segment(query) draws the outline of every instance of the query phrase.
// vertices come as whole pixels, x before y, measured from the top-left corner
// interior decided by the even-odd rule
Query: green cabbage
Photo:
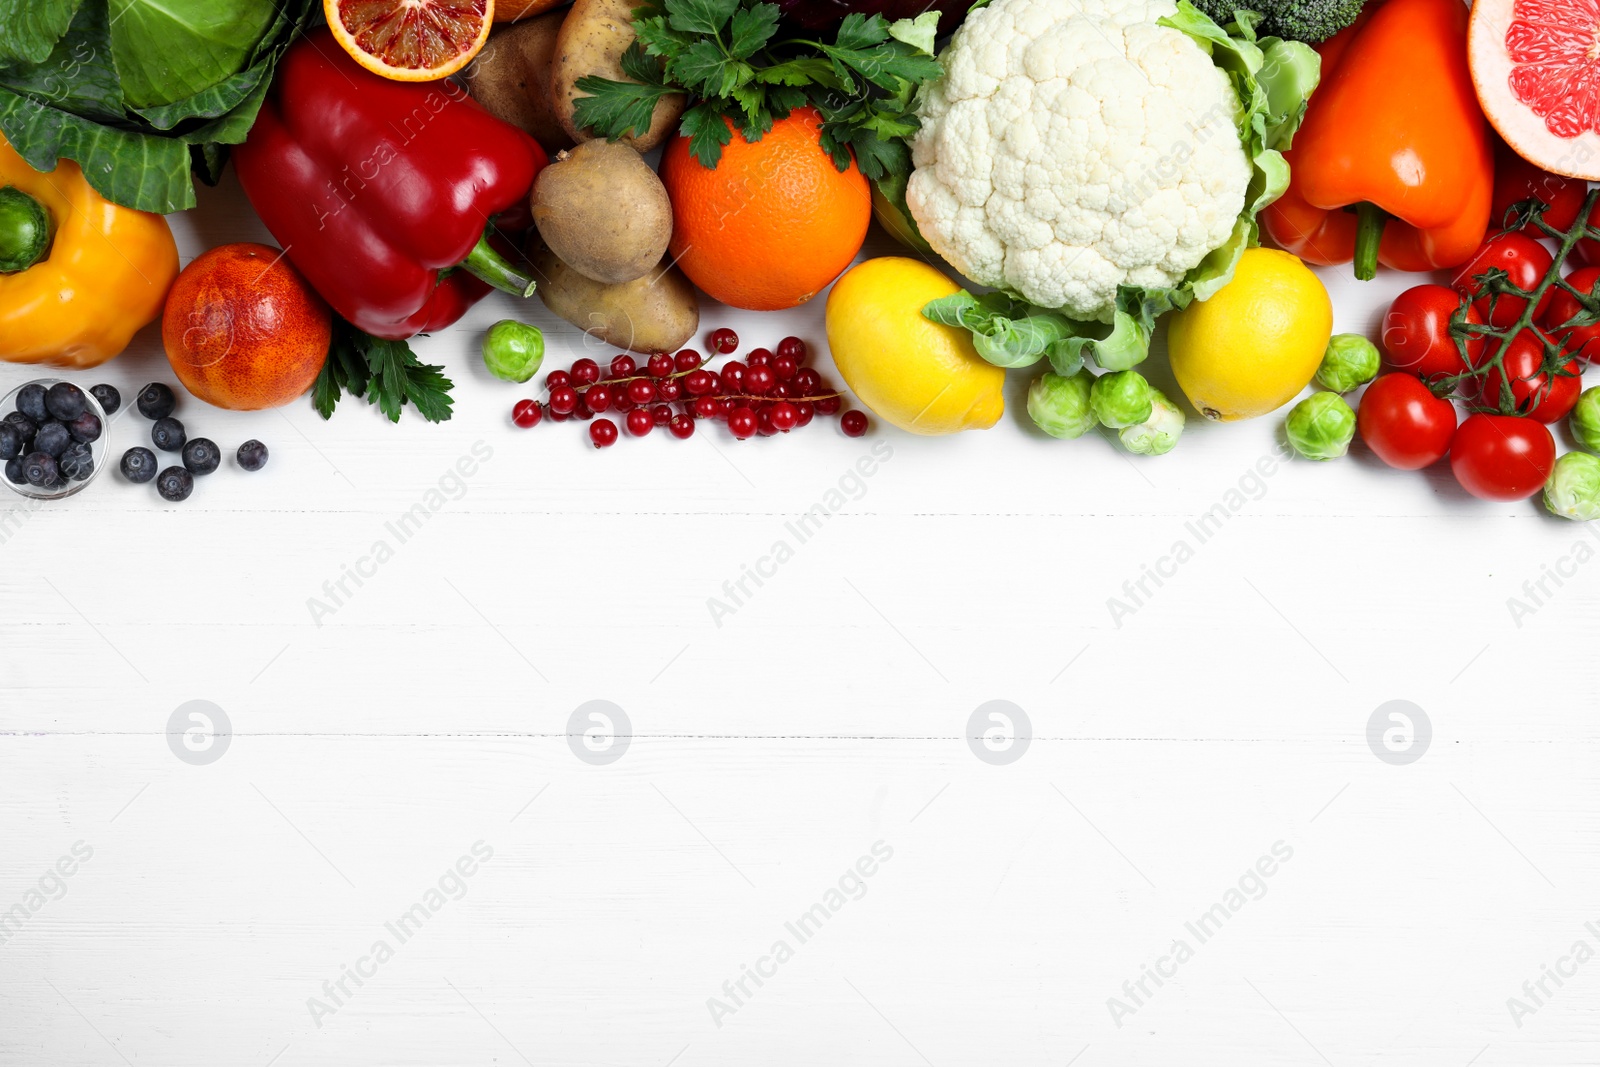
[[[1074,321],[1061,311],[1036,307],[1008,292],[991,292],[980,297],[964,292],[930,302],[922,313],[933,321],[970,330],[979,353],[989,361],[1005,367],[1025,366],[1047,358],[1058,375],[1071,376],[1090,359],[1106,370],[1126,370],[1145,359],[1157,317],[1210,297],[1228,283],[1244,250],[1259,243],[1258,213],[1281,196],[1289,184],[1289,167],[1280,150],[1289,147],[1320,77],[1320,58],[1309,46],[1272,37],[1256,38],[1254,28],[1260,17],[1245,11],[1225,31],[1186,0],[1178,0],[1177,13],[1158,22],[1188,34],[1229,78],[1240,101],[1235,124],[1254,168],[1242,212],[1229,239],[1188,272],[1180,285],[1170,288],[1119,287],[1112,323]]]
[[[313,0],[0,0],[0,133],[36,170],[52,171],[61,157],[79,162],[89,183],[108,200],[133,208],[164,213],[193,207],[195,200],[191,171],[210,183],[218,178],[228,145],[242,142],[253,124],[280,55],[321,10]]]

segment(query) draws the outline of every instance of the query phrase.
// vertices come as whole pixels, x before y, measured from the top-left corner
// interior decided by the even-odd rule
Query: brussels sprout
[[[1144,422],[1151,417],[1153,405],[1151,389],[1146,380],[1136,371],[1124,370],[1104,374],[1094,380],[1091,391],[1091,405],[1094,417],[1107,428],[1118,429]]]
[[[1373,379],[1380,368],[1380,357],[1377,347],[1365,337],[1355,334],[1338,334],[1331,337],[1315,377],[1317,384],[1336,393],[1346,393]]]
[[[1186,420],[1183,412],[1157,389],[1151,386],[1152,412],[1148,419],[1140,423],[1120,429],[1119,437],[1123,445],[1129,452],[1142,455],[1162,455],[1172,450],[1182,433]]]
[[[483,358],[490,373],[501,380],[520,383],[529,381],[538,371],[542,363],[545,345],[541,331],[536,327],[512,320],[502,320],[491,327],[485,336],[482,346]]]
[[[1094,376],[1085,370],[1081,370],[1067,378],[1048,371],[1034,381],[1028,390],[1027,412],[1044,432],[1061,439],[1073,439],[1081,436],[1096,425],[1096,419],[1091,409],[1090,399]]]
[[[1600,385],[1586,390],[1581,394],[1570,415],[1569,426],[1574,438],[1580,446],[1593,452],[1600,452]]]
[[[1571,520],[1584,521],[1600,518],[1600,458],[1585,452],[1569,452],[1558,459],[1544,489],[1544,503],[1551,513]]]
[[[1299,402],[1289,413],[1286,424],[1286,435],[1291,446],[1303,457],[1314,460],[1329,460],[1344,456],[1354,435],[1356,424],[1356,414],[1338,394],[1324,391],[1316,393]]]

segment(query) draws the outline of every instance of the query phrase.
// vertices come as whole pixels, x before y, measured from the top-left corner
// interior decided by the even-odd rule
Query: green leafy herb
[[[382,340],[366,334],[341,319],[335,322],[334,337],[327,359],[312,389],[313,405],[324,420],[329,419],[345,392],[377,406],[391,422],[398,422],[404,405],[410,403],[427,422],[445,422],[452,416],[453,400],[449,393],[454,383],[443,374],[443,367],[421,364],[405,341]]]
[[[823,116],[821,143],[841,172],[854,160],[869,180],[908,173],[911,161],[904,141],[919,128],[913,107],[917,86],[941,73],[933,52],[937,11],[891,24],[880,15],[848,14],[830,43],[806,39],[775,39],[779,24],[779,7],[763,0],[663,0],[661,7],[640,9],[633,25],[637,38],[623,55],[624,81],[588,76],[577,81],[576,122],[612,139],[647,130],[655,105],[665,96],[682,93],[691,98],[679,130],[690,139],[690,153],[705,166],[715,168],[735,129],[748,142],[755,142],[792,111],[809,103]]]

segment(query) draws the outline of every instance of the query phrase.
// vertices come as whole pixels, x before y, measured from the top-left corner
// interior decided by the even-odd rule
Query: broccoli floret
[[[1255,31],[1262,36],[1273,36],[1316,44],[1354,23],[1366,0],[1191,0],[1194,5],[1222,26],[1235,21],[1235,10],[1252,10],[1264,16]]]

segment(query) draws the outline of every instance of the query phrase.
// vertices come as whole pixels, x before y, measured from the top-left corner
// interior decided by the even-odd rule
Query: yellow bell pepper
[[[0,136],[0,360],[22,363],[48,363],[71,368],[92,368],[123,352],[136,332],[159,316],[179,268],[177,248],[168,224],[163,216],[120,207],[105,200],[89,186],[77,164],[63,158],[52,173],[37,172]]]

